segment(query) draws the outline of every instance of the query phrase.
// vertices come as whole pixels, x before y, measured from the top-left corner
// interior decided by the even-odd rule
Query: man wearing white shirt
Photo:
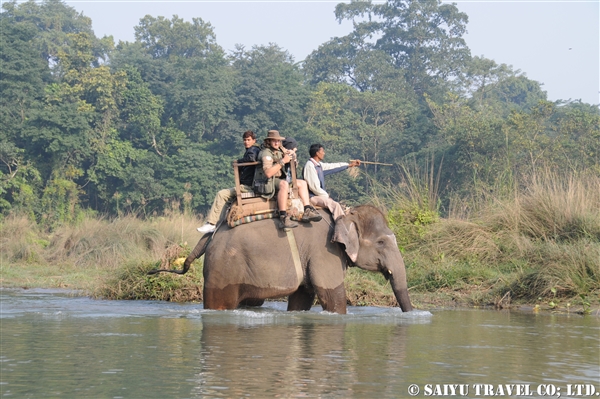
[[[350,167],[360,166],[360,160],[354,160],[349,163],[345,162],[335,163],[326,163],[322,162],[325,155],[324,147],[320,144],[313,144],[310,148],[309,153],[311,158],[307,162],[304,168],[303,175],[304,179],[307,183],[310,196],[310,201],[312,205],[329,209],[335,220],[339,217],[345,214],[340,204],[329,197],[329,195],[325,189],[325,176],[345,170]]]

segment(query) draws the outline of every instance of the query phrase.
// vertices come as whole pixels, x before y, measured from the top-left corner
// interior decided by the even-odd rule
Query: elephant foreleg
[[[344,284],[343,283],[337,287],[333,289],[325,289],[317,287],[315,288],[317,296],[322,307],[325,311],[342,314],[346,314],[346,297]]]
[[[308,289],[304,286],[300,286],[298,290],[290,295],[288,299],[288,304],[287,311],[306,311],[310,310],[314,301],[315,295],[314,291]]]

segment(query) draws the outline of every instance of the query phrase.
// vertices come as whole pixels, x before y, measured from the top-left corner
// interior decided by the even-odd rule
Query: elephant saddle
[[[239,168],[245,166],[258,165],[260,162],[239,163],[233,162],[235,182],[236,198],[232,205],[227,218],[227,222],[230,227],[234,227],[243,224],[259,220],[268,219],[278,217],[277,196],[267,199],[255,192],[242,192],[240,178]],[[295,168],[291,168],[292,181],[288,196],[288,213],[293,218],[299,219],[303,210],[303,206],[298,196],[298,191],[296,181],[296,173]]]

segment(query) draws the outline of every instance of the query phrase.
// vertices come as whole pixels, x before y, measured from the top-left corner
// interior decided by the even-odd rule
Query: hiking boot
[[[285,231],[289,230],[298,226],[298,224],[292,221],[289,217],[285,216],[280,216],[280,229],[284,230]]]
[[[317,222],[321,220],[322,216],[313,208],[306,208],[300,221],[306,223],[311,222]]]

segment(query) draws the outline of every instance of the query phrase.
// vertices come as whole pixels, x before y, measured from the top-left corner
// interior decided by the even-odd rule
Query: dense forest
[[[187,21],[177,16],[145,16],[135,28],[135,41],[114,43],[113,37],[95,37],[91,20],[59,0],[4,2],[0,20],[0,213],[19,213],[50,228],[77,220],[86,214],[152,216],[175,210],[204,214],[218,189],[233,185],[232,161],[242,153],[241,134],[250,128],[262,139],[272,127],[298,140],[301,165],[308,157],[308,145],[318,142],[327,147],[327,162],[355,159],[394,164],[390,167],[364,165],[359,175],[337,174],[327,186],[333,197],[351,205],[369,200],[380,187],[393,187],[424,170],[435,182],[437,207],[443,212],[451,199],[500,189],[541,168],[577,174],[600,175],[600,114],[597,106],[576,101],[549,102],[540,82],[529,80],[523,72],[489,59],[471,55],[463,37],[469,18],[454,5],[434,0],[392,0],[375,4],[369,1],[339,3],[334,10],[337,20],[353,20],[355,29],[347,36],[332,38],[299,62],[278,45],[239,47],[228,55],[218,43],[212,25],[199,17]]]

